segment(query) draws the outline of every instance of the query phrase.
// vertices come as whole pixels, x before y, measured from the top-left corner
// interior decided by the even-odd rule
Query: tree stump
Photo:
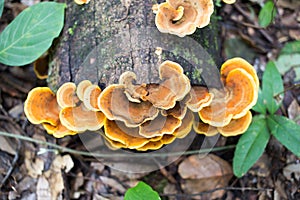
[[[137,83],[156,83],[159,81],[158,72],[158,67],[160,63],[166,60],[174,61],[180,64],[183,68],[185,73],[190,79],[192,84],[197,85],[206,85],[209,87],[216,87],[220,86],[218,67],[220,66],[221,60],[220,52],[219,29],[216,17],[212,16],[210,25],[204,28],[198,30],[191,36],[187,36],[183,38],[168,34],[160,33],[155,26],[155,16],[152,11],[152,5],[163,1],[139,0],[91,0],[88,4],[80,6],[74,3],[73,0],[68,0],[67,5],[65,19],[65,25],[61,35],[54,46],[50,51],[50,63],[48,83],[49,87],[55,91],[61,85],[65,82],[71,81],[77,83],[82,80],[89,79],[94,83],[98,83],[102,88],[113,83],[117,83],[121,73],[129,70],[137,73]]]

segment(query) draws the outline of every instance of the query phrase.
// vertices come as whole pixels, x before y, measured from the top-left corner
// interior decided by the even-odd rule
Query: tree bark
[[[48,83],[49,87],[55,91],[61,85],[65,82],[71,81],[77,83],[82,80],[89,79],[94,83],[98,83],[102,88],[110,84],[117,83],[121,73],[129,70],[137,73],[137,83],[156,83],[159,81],[158,72],[158,67],[160,63],[166,60],[170,60],[180,63],[186,74],[190,79],[192,84],[199,85],[206,85],[209,87],[216,87],[220,86],[218,68],[221,62],[219,29],[216,17],[212,16],[210,25],[202,29],[198,29],[193,35],[182,38],[173,35],[160,33],[155,26],[154,20],[155,16],[152,11],[152,5],[162,1],[142,0],[91,0],[88,4],[81,6],[74,3],[73,0],[68,0],[65,18],[65,24],[62,34],[50,51],[50,63]]]

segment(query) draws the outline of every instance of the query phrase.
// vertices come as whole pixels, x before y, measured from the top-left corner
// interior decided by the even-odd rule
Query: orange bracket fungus
[[[212,88],[208,89],[202,86],[191,86],[190,81],[179,64],[166,60],[159,67],[159,83],[139,84],[135,82],[137,78],[135,73],[128,71],[123,73],[119,79],[119,83],[110,85],[102,91],[99,86],[93,84],[87,80],[80,82],[77,86],[73,83],[65,83],[58,90],[56,95],[47,87],[36,88],[30,91],[24,105],[24,110],[27,117],[32,124],[42,124],[48,133],[58,138],[83,132],[87,130],[95,131],[104,126],[104,132],[103,136],[109,148],[113,149],[126,148],[140,151],[155,150],[160,148],[164,145],[172,143],[177,138],[184,138],[193,128],[196,133],[212,136],[219,133],[225,136],[233,136],[244,133],[250,125],[252,119],[251,108],[257,101],[259,81],[253,66],[241,58],[233,58],[225,62],[220,69],[221,79],[224,85],[223,89]],[[201,1],[170,1],[158,6],[157,16],[160,9],[170,9],[175,12],[171,16],[176,23],[188,16],[188,12],[199,12],[191,8],[192,5],[198,7]]]
[[[100,87],[97,85],[91,85],[87,87],[86,87],[84,91],[83,100],[83,102],[85,106],[88,110],[95,111],[100,111],[99,107],[98,106],[98,98],[100,95],[102,91]]]
[[[216,128],[223,136],[232,136],[244,133],[250,125],[252,118],[251,112],[249,111],[256,103],[258,96],[259,81],[257,75],[253,66],[243,59],[241,58],[234,58],[226,61],[221,68],[221,79],[224,84],[225,88],[224,90],[212,89],[211,92],[213,93],[214,97],[210,105],[205,107],[198,112],[199,116],[202,121],[194,125],[194,130],[198,133],[209,135],[216,133],[208,133],[206,130],[202,131],[205,127],[209,125]]]
[[[67,128],[75,132],[83,132],[87,130],[95,131],[100,129],[103,126],[105,117],[103,113],[101,112],[94,112],[86,108],[83,103],[78,106],[74,107],[68,107],[61,110],[59,116],[61,123]]]
[[[232,4],[236,2],[236,0],[221,0],[225,3],[228,4]]]
[[[27,98],[24,104],[24,111],[27,118],[32,124],[36,124],[47,123],[51,125],[56,126],[59,122],[59,113],[60,109],[58,103],[57,103],[55,94],[47,87],[38,87],[33,89],[28,93],[28,94]]]
[[[158,5],[157,4],[152,7],[153,11],[156,15],[155,19],[155,23],[159,31],[163,33],[168,33],[176,35],[180,37],[184,37],[184,36],[192,34],[195,32],[196,28],[200,28],[204,27],[208,25],[210,21],[210,17],[214,11],[213,0],[165,0],[167,1]]]
[[[108,119],[113,120],[118,120],[122,121],[129,127],[136,127],[140,125],[145,121],[154,119],[158,114],[159,110],[153,106],[150,102],[146,101],[142,101],[141,103],[130,102],[125,94],[125,85],[113,84],[104,89],[100,95],[98,99],[98,105],[100,109],[105,115]]]
[[[77,96],[76,95],[76,86],[75,84],[71,82],[66,82],[68,83],[64,83],[58,90],[56,94],[57,100],[58,103],[61,108],[72,107],[76,106],[76,104],[79,100]]]
[[[94,85],[88,80],[84,80],[82,81],[77,85],[76,92],[77,97],[82,101],[84,101],[84,92],[86,89],[88,87],[92,85]]]
[[[83,132],[87,130],[95,131],[100,129],[103,125],[105,117],[105,115],[101,112],[97,106],[98,98],[102,90],[97,86],[91,85],[89,82],[84,81],[78,84],[82,86],[78,91],[74,83],[65,83],[58,89],[57,94],[57,102],[61,105],[62,109],[59,114],[59,117],[62,124],[63,125],[70,130],[76,132]],[[77,93],[80,93],[81,98],[83,101],[79,100]]]
[[[75,3],[79,5],[87,4],[91,1],[89,0],[74,0]]]
[[[162,109],[169,109],[174,107],[177,101],[181,101],[189,92],[191,88],[189,78],[185,75],[184,75],[182,67],[178,64],[174,62],[170,61],[164,61],[159,67],[159,75],[162,82],[158,84],[147,85],[148,94],[141,98],[150,102],[156,107]]]
[[[209,124],[217,127],[221,127],[229,124],[231,119],[237,119],[244,116],[252,106],[253,107],[256,103],[258,95],[257,91],[256,84],[252,76],[245,70],[241,68],[237,68],[230,71],[224,80],[225,89],[224,92],[224,97],[214,98],[209,107],[205,107],[199,111],[199,115],[202,121]]]
[[[213,98],[213,94],[208,92],[208,89],[204,87],[200,86],[193,86],[190,93],[191,96],[191,100],[187,102],[187,104],[188,108],[194,112],[198,112],[199,111],[204,107],[209,106]]]

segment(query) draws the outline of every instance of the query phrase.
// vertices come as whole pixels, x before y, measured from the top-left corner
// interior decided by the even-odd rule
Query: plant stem
[[[296,88],[300,87],[300,83],[296,83],[298,84],[295,84],[287,88],[286,88],[282,91],[274,95],[274,98],[277,98],[280,94],[285,93],[285,92],[293,89]]]
[[[187,155],[196,154],[200,154],[219,151],[232,149],[235,148],[235,145],[231,145],[220,147],[218,147],[207,149],[192,150],[183,152],[179,152],[159,153],[146,153],[148,154],[143,153],[139,154],[140,153],[133,153],[131,154],[127,152],[126,154],[124,153],[96,153],[85,151],[80,151],[60,146],[59,145],[43,141],[31,138],[27,136],[12,134],[13,133],[4,132],[0,131],[0,135],[8,137],[15,138],[29,142],[30,142],[43,145],[47,145],[48,147],[52,147],[58,150],[62,153],[67,153],[92,157],[102,158],[123,157],[139,157],[143,158],[148,157],[157,157],[174,156]]]

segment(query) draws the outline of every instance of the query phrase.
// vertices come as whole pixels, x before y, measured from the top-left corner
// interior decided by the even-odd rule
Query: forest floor
[[[121,172],[104,164],[104,158],[96,159],[92,156],[81,155],[67,150],[47,146],[44,142],[56,144],[60,146],[82,151],[86,150],[78,136],[66,137],[62,139],[56,139],[46,133],[41,126],[33,125],[28,122],[23,112],[23,105],[29,91],[33,88],[39,86],[46,86],[46,81],[38,79],[34,73],[32,64],[22,67],[9,67],[0,64],[0,131],[28,137],[41,141],[41,143],[31,142],[8,137],[0,136],[0,199],[24,199],[28,200],[41,199],[71,199],[122,199],[127,189],[134,186],[139,181],[143,181],[150,185],[164,199],[261,199],[300,199],[300,159],[294,155],[272,137],[263,155],[249,171],[241,179],[234,176],[231,168],[234,152],[232,146],[237,143],[239,136],[229,138],[219,137],[215,147],[229,147],[213,152],[201,162],[193,161],[193,155],[184,155],[164,168],[157,161],[158,170],[150,172],[132,174]],[[296,0],[280,0],[276,1],[277,16],[272,24],[266,28],[259,27],[257,16],[263,0],[253,0],[249,1],[239,1],[231,6],[223,3],[217,8],[220,19],[222,43],[222,53],[223,59],[240,56],[251,62],[256,69],[260,79],[267,61],[277,59],[280,51],[286,42],[300,40],[300,3]],[[296,74],[291,70],[284,74],[285,97],[278,114],[293,118],[300,115],[300,88],[292,87],[296,82]],[[5,1],[5,8],[0,21],[0,32],[26,7],[18,1]],[[197,135],[189,150],[197,150],[201,144],[205,140],[204,136]],[[186,176],[198,176],[196,180],[191,181],[182,178]],[[199,177],[199,173],[205,174]]]

